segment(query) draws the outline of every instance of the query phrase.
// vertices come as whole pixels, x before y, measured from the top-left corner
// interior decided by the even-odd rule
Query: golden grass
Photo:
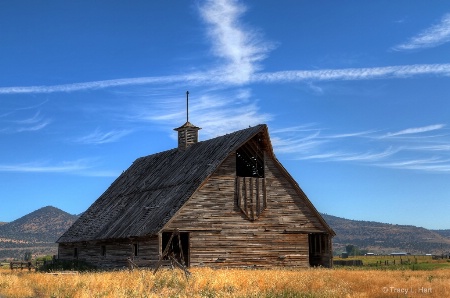
[[[146,270],[87,273],[72,275],[55,275],[23,271],[0,270],[0,297],[119,297],[281,297],[450,297],[450,270],[417,271],[401,270],[382,271],[378,270],[316,269],[298,269],[256,270],[193,268],[191,277],[187,281],[182,270],[162,270],[153,275],[152,271]]]

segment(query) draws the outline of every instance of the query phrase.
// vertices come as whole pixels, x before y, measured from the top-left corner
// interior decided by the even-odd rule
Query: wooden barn
[[[298,266],[302,267],[317,266],[332,267],[332,237],[336,234],[327,224],[296,182],[276,158],[273,152],[267,126],[263,124],[204,141],[198,142],[198,128],[187,121],[184,125],[178,128],[178,148],[139,158],[111,184],[108,188],[57,241],[59,259],[67,260],[80,259],[102,268],[116,268],[126,266],[128,257],[138,266],[153,267],[170,251],[180,263],[190,266],[228,267],[251,266]]]

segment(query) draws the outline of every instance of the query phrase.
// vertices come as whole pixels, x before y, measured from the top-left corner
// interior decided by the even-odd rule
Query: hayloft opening
[[[168,250],[164,258],[166,260],[170,260],[169,256],[173,257],[176,260],[181,264],[187,267],[189,266],[189,233],[187,232],[171,233],[173,232],[162,232],[162,250],[165,250],[168,246]]]
[[[236,151],[236,175],[240,177],[245,177],[264,178],[264,153],[262,141],[262,137],[259,133]]]

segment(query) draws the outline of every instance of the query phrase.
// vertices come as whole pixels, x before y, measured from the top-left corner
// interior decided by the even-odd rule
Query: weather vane
[[[189,122],[188,115],[189,111],[188,106],[189,95],[189,91],[186,91],[186,100],[187,114],[187,122]]]

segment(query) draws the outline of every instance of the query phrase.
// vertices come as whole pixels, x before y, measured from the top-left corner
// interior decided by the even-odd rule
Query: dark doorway
[[[309,262],[312,267],[319,266],[330,267],[327,263],[328,256],[330,252],[330,247],[328,239],[329,239],[327,234],[322,234],[319,233],[315,234],[308,234],[309,250]]]
[[[163,252],[167,247],[168,250],[164,259],[168,260],[170,254],[174,258],[181,264],[189,268],[190,263],[189,256],[189,232],[162,232],[162,248]]]

